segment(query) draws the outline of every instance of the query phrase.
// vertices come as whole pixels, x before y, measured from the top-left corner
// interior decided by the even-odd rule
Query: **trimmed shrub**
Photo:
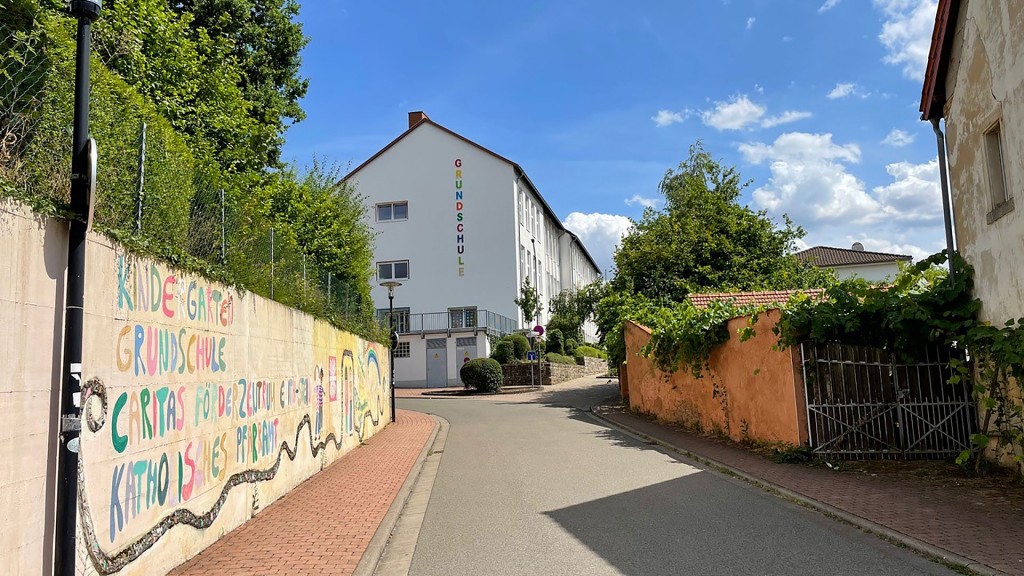
[[[546,344],[547,342],[546,351],[554,353],[561,354],[565,354],[563,336],[561,330],[557,329],[552,329],[547,332]]]
[[[579,345],[576,339],[571,338],[567,338],[564,343],[564,353],[567,355],[574,355]]]
[[[576,347],[576,355],[587,357],[603,359],[607,359],[607,353],[588,345],[584,345]]]
[[[573,365],[577,364],[576,360],[572,357],[552,352],[550,352],[544,355],[544,360],[550,363],[563,364],[571,364]]]
[[[497,342],[491,353],[490,358],[496,361],[500,364],[508,364],[512,363],[516,360],[514,347],[511,341],[503,339]]]
[[[496,392],[500,390],[503,384],[503,374],[501,366],[496,360],[489,358],[480,358],[471,360],[463,365],[460,370],[460,376],[465,386],[474,388],[479,392]]]
[[[507,337],[512,343],[514,347],[515,357],[521,360],[525,360],[527,356],[527,353],[530,349],[530,344],[528,339],[523,334],[513,334]]]

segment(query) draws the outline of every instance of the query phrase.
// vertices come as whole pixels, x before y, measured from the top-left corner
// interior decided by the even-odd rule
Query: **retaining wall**
[[[104,237],[90,234],[87,246],[83,364],[82,482],[79,505],[79,574],[162,574],[194,555],[384,427],[390,413],[386,348],[272,301],[218,284],[149,259],[137,258]],[[0,339],[9,368],[0,382],[0,452],[6,463],[0,478],[0,564],[11,574],[47,574],[52,560],[57,420],[61,366],[64,275],[66,267],[67,231],[65,223],[35,216],[19,204],[0,205],[0,268],[6,275],[0,286]],[[316,538],[316,518],[310,518],[310,538]]]

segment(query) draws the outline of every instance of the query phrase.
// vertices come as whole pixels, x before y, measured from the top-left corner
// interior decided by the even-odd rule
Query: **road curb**
[[[994,569],[978,562],[925,542],[867,519],[845,511],[760,478],[723,463],[700,455],[640,431],[628,425],[613,420],[600,413],[601,406],[590,407],[589,414],[597,420],[643,441],[656,444],[669,451],[675,453],[725,474],[738,478],[767,492],[776,494],[801,505],[842,521],[883,539],[907,548],[941,563],[951,564],[967,569],[973,574],[984,576],[1009,576],[1005,573]]]
[[[422,470],[424,462],[433,449],[434,444],[443,425],[441,419],[433,415],[429,415],[435,420],[435,426],[412,467],[403,484],[380,523],[376,531],[354,571],[352,576],[372,576],[383,553],[392,532],[399,518],[407,500]]]

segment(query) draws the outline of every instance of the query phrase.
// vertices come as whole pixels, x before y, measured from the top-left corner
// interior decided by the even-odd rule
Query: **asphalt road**
[[[596,422],[585,409],[616,393],[617,385],[602,384],[557,386],[536,394],[495,399],[400,399],[399,407],[436,414],[449,420],[451,427],[412,562],[411,575],[704,575],[882,575],[955,574],[943,566],[737,480],[703,468]]]

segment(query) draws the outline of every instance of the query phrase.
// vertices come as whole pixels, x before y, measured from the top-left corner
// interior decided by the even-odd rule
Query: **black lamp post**
[[[390,345],[389,362],[390,366],[391,396],[391,421],[396,422],[395,390],[395,370],[394,361],[395,357],[394,353],[398,342],[398,336],[396,324],[394,320],[393,311],[394,289],[402,285],[402,282],[392,281],[381,282],[380,286],[388,288],[389,308],[389,324],[391,329],[390,338]]]
[[[70,202],[73,214],[70,221],[67,263],[63,363],[60,410],[54,563],[55,576],[71,576],[75,574],[76,552],[77,500],[81,420],[81,391],[85,253],[87,230],[91,220],[92,198],[95,192],[96,145],[89,137],[89,107],[91,23],[99,17],[102,5],[101,0],[70,0],[69,13],[78,20],[76,63],[71,186]]]

